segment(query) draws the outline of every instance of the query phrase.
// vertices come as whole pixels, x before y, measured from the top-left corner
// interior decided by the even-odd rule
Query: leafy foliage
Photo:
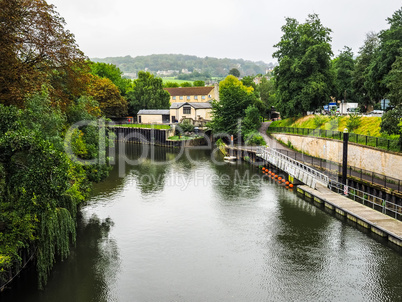
[[[106,78],[112,81],[114,85],[116,85],[118,88],[122,96],[126,95],[127,91],[131,89],[131,80],[124,78],[122,72],[119,68],[112,64],[102,63],[91,62],[90,66],[92,74],[100,77],[101,78]]]
[[[331,30],[323,26],[320,20],[316,14],[311,14],[304,24],[299,24],[295,19],[289,18],[286,19],[286,24],[282,27],[283,35],[280,42],[274,46],[279,49],[272,55],[278,59],[279,66],[275,67],[275,81],[277,92],[277,102],[276,107],[280,111],[282,116],[286,117],[301,114],[305,115],[307,111],[312,111],[328,102],[330,96],[333,89],[334,81],[334,75],[331,68],[331,62],[330,58],[332,54],[330,43],[331,39],[330,34]]]
[[[121,117],[127,115],[127,111],[128,105],[126,99],[122,97],[117,87],[110,79],[106,78],[101,78],[97,76],[91,76],[91,79],[87,89],[87,93],[95,100],[99,103],[99,106],[103,114],[108,117]]]
[[[209,123],[209,127],[216,133],[221,133],[234,134],[239,130],[238,127],[239,119],[242,119],[245,115],[245,111],[248,106],[256,103],[257,101],[253,92],[253,88],[244,86],[236,77],[230,75],[220,82],[219,88],[220,100],[219,102],[215,101],[212,102],[212,110],[213,120]]]
[[[387,80],[387,76],[391,69],[397,57],[400,56],[400,50],[402,47],[402,8],[394,13],[392,17],[387,19],[390,26],[390,28],[382,31],[379,35],[380,43],[375,53],[368,69],[368,73],[366,79],[366,86],[370,97],[377,101],[387,96],[389,92],[389,83]]]
[[[129,103],[128,110],[130,115],[136,115],[139,110],[144,109],[168,109],[170,106],[170,96],[168,92],[163,89],[162,80],[161,78],[158,78],[148,72],[139,71],[138,75],[138,79],[134,81],[134,86],[133,90],[129,91],[127,95],[128,105]]]
[[[73,35],[68,31],[64,29],[65,22],[54,9],[54,5],[49,5],[43,0],[9,0],[0,2],[0,18],[1,22],[0,31],[0,101],[4,104],[13,104],[20,107],[24,107],[24,98],[27,93],[33,93],[41,91],[43,85],[47,85],[52,100],[58,101],[63,106],[69,103],[72,99],[80,94],[86,85],[86,59],[84,55],[78,48]]]
[[[357,114],[350,114],[346,125],[348,129],[349,132],[351,132],[356,129],[361,125],[361,122],[362,116]]]
[[[132,57],[128,56],[122,57],[96,58],[92,58],[92,60],[98,62],[111,63],[117,66],[125,73],[136,73],[147,68],[151,73],[155,73],[160,70],[175,70],[177,75],[184,80],[205,80],[206,78],[217,77],[226,77],[230,69],[234,66],[240,66],[239,69],[242,75],[248,75],[265,74],[265,69],[275,67],[272,63],[267,64],[263,62],[253,62],[241,59],[221,59],[210,57],[202,58],[190,55],[164,54],[157,55],[153,55]],[[182,69],[186,69],[192,73],[190,74],[186,74],[180,73]]]
[[[260,116],[258,108],[257,109],[254,105],[250,105],[246,108],[245,112],[245,116],[242,122],[242,136],[246,136],[251,133],[256,132],[261,126]]]
[[[230,68],[229,75],[232,75],[236,77],[240,77],[240,71],[236,68],[232,68],[231,70]]]
[[[345,46],[343,51],[339,55],[333,62],[333,65],[335,73],[335,93],[334,95],[336,99],[340,100],[342,99],[349,102],[354,101],[355,99],[352,82],[353,78],[353,74],[355,62],[354,62],[352,49],[346,46]]]

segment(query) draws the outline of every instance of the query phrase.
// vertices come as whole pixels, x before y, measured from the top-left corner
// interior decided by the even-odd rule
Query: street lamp
[[[347,173],[347,162],[348,144],[349,135],[347,127],[345,128],[343,132],[343,152],[342,171],[342,184],[345,185],[346,185]]]

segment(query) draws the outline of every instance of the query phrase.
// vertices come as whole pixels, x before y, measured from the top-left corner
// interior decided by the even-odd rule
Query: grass
[[[331,117],[327,116],[322,117],[324,121],[320,127],[316,128],[316,122],[314,122],[314,115],[310,115],[305,117],[299,118],[291,118],[275,121],[269,127],[285,127],[304,128],[330,130],[331,123],[335,126],[333,130],[342,132],[346,127],[349,117],[347,116],[342,116],[338,117],[336,121],[330,122]],[[380,132],[381,117],[367,117],[363,116],[361,120],[359,127],[350,132],[357,134],[390,139],[398,139],[399,135],[388,135]]]
[[[159,129],[169,129],[171,128],[170,125],[152,124],[124,124],[120,125],[116,125],[113,127],[123,127],[136,128]]]
[[[190,140],[195,139],[200,137],[188,136],[183,135],[179,137],[178,135],[174,135],[176,136],[172,136],[167,139],[171,140],[180,141],[186,140]]]
[[[163,83],[170,82],[176,83],[180,84],[184,82],[191,82],[189,83],[193,84],[193,81],[189,80],[180,80],[173,77],[164,77],[162,78],[163,82]]]

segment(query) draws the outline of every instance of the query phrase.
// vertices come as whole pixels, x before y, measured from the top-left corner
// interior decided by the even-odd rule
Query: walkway
[[[272,122],[263,122],[259,130],[260,133],[263,137],[268,146],[286,155],[291,158],[310,166],[320,170],[324,170],[328,172],[328,176],[333,180],[337,180],[338,175],[341,171],[341,165],[336,163],[325,161],[321,159],[309,156],[300,152],[297,152],[285,146],[281,145],[278,141],[271,137],[266,134],[267,129]],[[372,183],[383,187],[390,188],[396,191],[401,192],[402,187],[400,182],[393,183],[391,182],[387,182],[387,178],[381,179],[371,177],[373,176],[368,175],[363,172],[359,172],[352,169],[348,167],[348,175],[350,175],[357,179],[361,179],[369,183]],[[367,172],[373,172],[369,171],[364,171]]]
[[[298,186],[298,192],[319,203],[323,203],[325,207],[336,212],[339,215],[344,216],[376,234],[382,237],[387,237],[390,242],[402,247],[402,222],[388,216],[365,206],[350,199],[334,192],[325,187],[318,185],[316,190],[310,188],[304,184],[303,186]]]

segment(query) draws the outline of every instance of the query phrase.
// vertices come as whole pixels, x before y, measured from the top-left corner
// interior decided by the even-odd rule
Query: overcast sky
[[[46,0],[50,4],[55,4],[57,10],[67,23],[67,28],[73,33],[80,48],[88,57],[131,56],[158,54],[183,54],[224,58],[242,58],[247,60],[271,62],[275,44],[281,39],[281,26],[285,24],[285,17],[295,18],[302,24],[310,13],[318,14],[324,26],[329,27],[332,31],[332,47],[335,55],[346,45],[351,47],[355,54],[362,45],[367,33],[371,31],[377,32],[388,27],[386,19],[401,7],[401,0],[340,0],[336,1],[316,0],[209,0],[198,1],[176,0]]]

